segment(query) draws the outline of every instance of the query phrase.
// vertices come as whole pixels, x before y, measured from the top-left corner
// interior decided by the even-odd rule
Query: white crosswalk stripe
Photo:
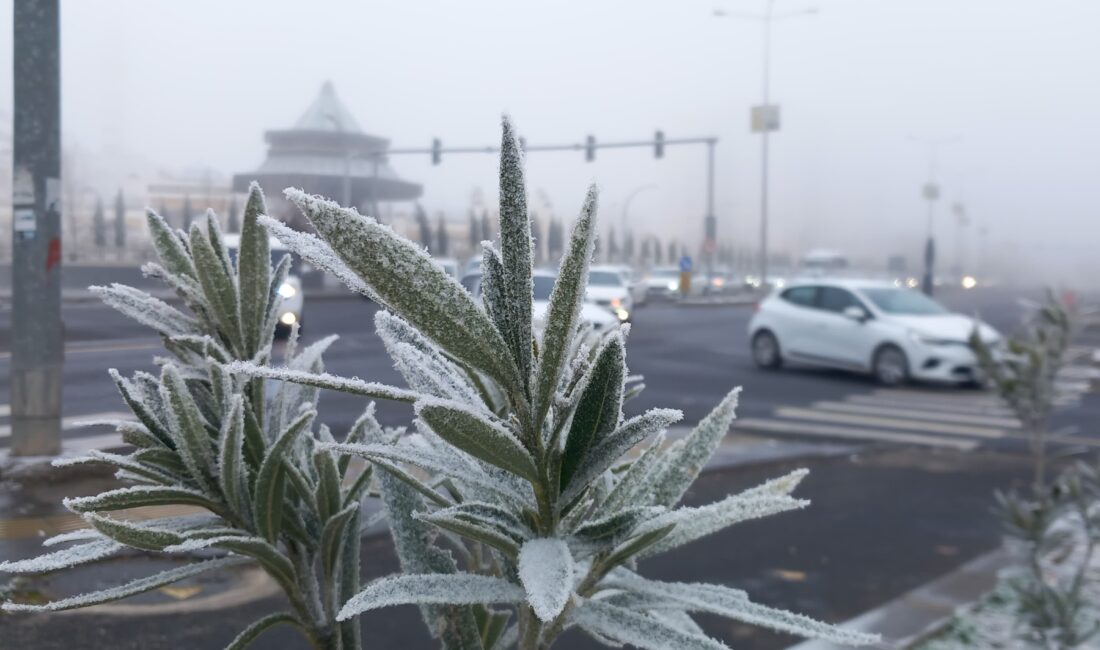
[[[821,400],[805,406],[785,405],[776,407],[770,417],[752,417],[736,420],[733,428],[744,433],[787,435],[796,437],[829,438],[854,441],[894,443],[938,447],[968,451],[986,442],[1001,440],[1026,440],[1026,436],[1011,410],[991,393],[966,390],[925,389],[914,388],[874,389],[867,393],[850,395],[840,400]],[[1055,408],[1066,408],[1077,404],[1090,389],[1089,372],[1072,368],[1062,374],[1057,386],[1060,393]],[[1058,438],[1064,442],[1100,447],[1100,440],[1071,435]]]

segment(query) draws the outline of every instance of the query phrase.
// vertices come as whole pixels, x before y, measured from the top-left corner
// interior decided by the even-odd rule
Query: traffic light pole
[[[13,15],[13,70],[14,74],[12,279],[13,283],[11,380],[12,456],[53,455],[60,451],[62,376],[64,346],[61,316],[60,138],[59,0],[15,0]]]

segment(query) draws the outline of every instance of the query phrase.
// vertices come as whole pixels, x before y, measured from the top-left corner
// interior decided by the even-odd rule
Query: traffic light
[[[655,158],[659,159],[663,158],[665,141],[663,130],[657,130],[654,137],[654,148]]]
[[[432,147],[431,156],[433,165],[438,165],[441,161],[442,146],[440,138],[435,138],[432,143]]]
[[[586,140],[585,153],[586,161],[591,162],[595,160],[596,142],[594,135],[588,135]]]

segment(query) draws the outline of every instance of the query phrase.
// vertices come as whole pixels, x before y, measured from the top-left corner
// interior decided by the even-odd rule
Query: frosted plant
[[[999,396],[1012,410],[1027,436],[1034,463],[1033,487],[1037,494],[1045,490],[1046,448],[1049,436],[1048,420],[1056,399],[1056,378],[1064,363],[1072,332],[1072,325],[1068,312],[1049,291],[1045,303],[1038,307],[1030,317],[1023,336],[1009,339],[1001,350],[995,351],[973,330],[969,341],[982,370]]]
[[[43,604],[3,603],[4,611],[59,611],[114,601],[205,572],[244,562],[258,563],[284,591],[291,610],[266,616],[245,629],[229,648],[243,648],[268,628],[283,623],[298,627],[316,649],[355,650],[361,646],[357,623],[335,621],[340,606],[359,591],[360,503],[371,483],[372,467],[359,471],[348,454],[321,445],[335,440],[323,425],[313,432],[318,390],[286,383],[271,395],[265,394],[264,380],[234,377],[222,365],[240,359],[265,367],[271,355],[279,289],[291,261],[287,255],[272,269],[266,229],[257,221],[265,206],[258,186],[251,187],[237,259],[232,261],[212,212],[203,227],[193,224],[189,233],[171,230],[160,216],[150,212],[147,219],[160,261],[143,269],[175,289],[188,314],[137,289],[118,285],[92,288],[110,305],[159,332],[173,358],[160,360],[160,376],[140,371],[128,379],[112,369],[111,375],[137,420],[115,423],[123,438],[137,449],[127,456],[93,451],[87,457],[55,461],[55,465],[94,462],[116,466],[118,477],[131,485],[87,497],[67,499],[64,505],[84,518],[91,528],[51,538],[45,545],[59,548],[35,559],[0,562],[0,572],[23,574],[54,571],[111,557],[130,549],[206,557],[121,586]],[[334,336],[299,350],[294,331],[287,346],[287,365],[292,371],[320,374],[323,369],[321,355]],[[202,514],[131,521],[121,511],[134,507],[176,505],[195,506]],[[349,443],[372,443],[386,437],[369,408],[344,439]]]
[[[716,614],[790,633],[856,645],[877,639],[752,602],[744,592],[724,585],[663,582],[645,578],[638,567],[646,558],[687,544],[739,522],[804,507],[808,503],[790,495],[806,472],[798,471],[700,508],[677,505],[720,443],[733,418],[738,396],[736,388],[687,436],[665,445],[665,430],[682,417],[678,411],[658,408],[624,420],[622,404],[638,387],[628,388],[624,329],[585,335],[579,317],[596,230],[596,190],[590,190],[568,241],[540,337],[532,326],[532,245],[521,153],[510,124],[505,120],[500,169],[500,251],[484,241],[482,303],[478,303],[419,247],[372,219],[300,191],[286,191],[316,229],[317,236],[294,232],[270,218],[260,220],[302,257],[328,269],[383,305],[375,325],[409,390],[246,363],[230,364],[229,371],[415,403],[415,433],[382,440],[323,443],[322,448],[366,458],[376,465],[403,574],[377,579],[344,603],[337,618],[347,622],[363,611],[398,604],[418,604],[434,636],[448,649],[548,648],[565,628],[577,627],[604,643],[656,649],[707,649],[727,647],[704,633],[691,615]]]

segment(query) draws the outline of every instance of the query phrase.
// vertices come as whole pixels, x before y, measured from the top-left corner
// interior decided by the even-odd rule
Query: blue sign
[[[692,272],[693,263],[692,259],[689,255],[685,255],[680,258],[679,267],[682,272]]]

